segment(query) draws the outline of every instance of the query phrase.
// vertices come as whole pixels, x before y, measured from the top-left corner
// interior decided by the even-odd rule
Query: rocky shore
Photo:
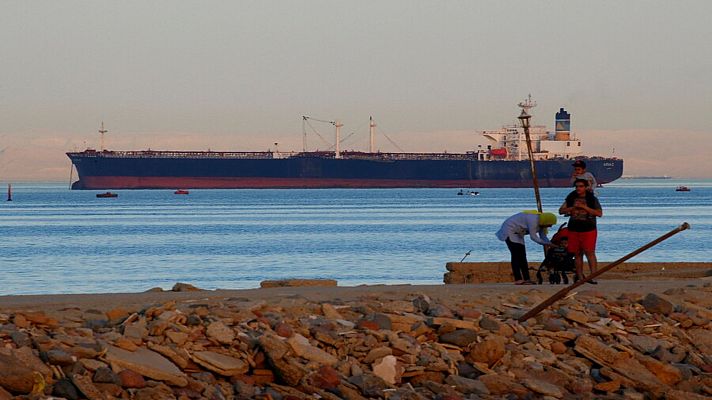
[[[613,280],[574,293],[536,317],[519,324],[517,318],[561,287],[551,285],[516,287],[506,284],[476,285],[271,288],[240,291],[198,291],[112,295],[0,297],[0,398],[51,399],[379,399],[641,399],[700,399],[712,397],[712,279],[690,280],[634,283]]]

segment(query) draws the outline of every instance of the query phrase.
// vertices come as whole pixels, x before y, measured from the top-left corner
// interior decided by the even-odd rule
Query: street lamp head
[[[523,109],[519,117],[518,118],[521,122],[523,128],[529,128],[530,126],[530,120],[531,116]]]

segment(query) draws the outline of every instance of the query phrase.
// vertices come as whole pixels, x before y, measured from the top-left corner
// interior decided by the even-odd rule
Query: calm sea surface
[[[536,208],[532,189],[479,189],[480,196],[457,196],[457,189],[191,190],[189,195],[175,195],[170,190],[118,190],[119,198],[96,199],[96,191],[69,191],[65,184],[14,184],[14,202],[0,202],[0,294],[135,292],[158,286],[169,289],[175,282],[187,282],[206,289],[258,287],[261,280],[288,278],[331,278],[343,285],[386,283],[441,284],[446,261],[459,261],[468,250],[473,250],[467,261],[505,261],[510,257],[505,245],[493,236],[503,219],[519,211]],[[598,259],[613,261],[687,221],[692,228],[635,257],[632,261],[712,261],[712,181],[650,180],[621,180],[598,190],[605,216],[599,220]],[[569,189],[542,189],[544,210],[556,211]],[[542,260],[540,247],[526,239],[530,262]],[[676,185],[689,185],[692,192],[675,192]]]

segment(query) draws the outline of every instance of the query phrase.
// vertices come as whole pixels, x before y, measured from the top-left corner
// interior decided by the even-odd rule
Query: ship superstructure
[[[555,116],[555,128],[554,132],[549,131],[545,125],[534,125],[530,127],[530,135],[532,144],[533,156],[535,160],[543,160],[560,158],[569,159],[574,159],[582,155],[581,141],[571,132],[571,114],[561,107]],[[515,160],[520,161],[529,159],[526,147],[524,128],[515,124],[503,126],[500,130],[482,131],[482,135],[491,142],[484,147],[479,145],[477,152],[479,160]],[[523,102],[519,103],[519,107],[531,115],[531,109],[538,104],[531,99],[531,95]]]

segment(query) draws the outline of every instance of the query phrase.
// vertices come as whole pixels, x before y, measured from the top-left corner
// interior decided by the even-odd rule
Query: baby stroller
[[[575,273],[574,255],[568,252],[565,245],[568,240],[568,230],[565,223],[560,226],[558,230],[551,240],[552,246],[547,249],[546,256],[536,273],[538,283],[542,284],[544,280],[544,274],[546,273],[550,284],[569,283],[567,273]]]

